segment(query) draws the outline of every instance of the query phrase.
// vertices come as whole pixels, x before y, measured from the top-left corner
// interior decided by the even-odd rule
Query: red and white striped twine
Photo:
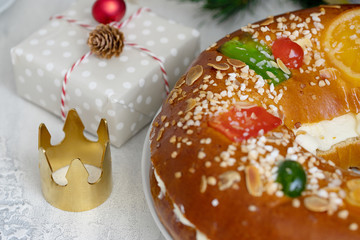
[[[79,64],[93,53],[89,52],[84,54],[81,58],[76,61],[66,73],[63,80],[62,84],[61,95],[61,116],[64,121],[66,117],[66,112],[65,108],[66,104],[66,88],[70,75]],[[139,50],[145,53],[155,60],[159,64],[161,72],[163,77],[166,94],[169,94],[169,85],[168,80],[167,73],[165,69],[163,61],[148,49],[135,43],[129,43],[125,42],[124,44]],[[122,22],[114,22],[109,24],[119,29],[125,26],[135,18],[139,16],[146,11],[150,11],[150,9],[144,7],[139,9],[127,19]],[[64,20],[70,23],[74,23],[89,30],[96,29],[92,25],[82,23],[74,19],[68,18],[62,15],[58,15],[51,18],[52,19],[57,19]]]
[[[62,15],[56,15],[52,17],[51,16],[50,20],[56,19],[60,20],[64,20],[70,23],[74,23],[80,26],[89,30],[91,30],[95,29],[95,27],[89,24],[82,23],[79,21],[75,19],[72,19]]]
[[[151,10],[149,8],[143,7],[141,8],[140,8],[133,14],[128,18],[125,20],[121,22],[114,22],[109,24],[119,29],[125,26],[135,18],[139,16],[144,12],[150,12]]]
[[[168,95],[170,91],[169,89],[169,85],[168,80],[167,73],[164,66],[163,61],[149,50],[148,49],[141,46],[135,43],[125,43],[125,45],[130,46],[132,47],[140,50],[148,55],[158,62],[159,66],[160,66],[160,70],[161,70],[164,81],[164,85],[167,96]]]
[[[61,116],[64,121],[66,117],[65,109],[65,106],[66,88],[69,77],[71,73],[74,69],[77,66],[85,59],[93,53],[91,52],[90,51],[85,54],[73,64],[69,70],[67,71],[65,75],[62,83],[61,98]]]

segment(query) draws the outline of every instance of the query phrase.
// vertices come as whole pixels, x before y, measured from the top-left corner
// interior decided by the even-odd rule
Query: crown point
[[[51,146],[51,136],[47,128],[44,123],[41,123],[39,127],[38,146],[38,148],[42,148],[45,149]]]
[[[76,132],[83,134],[83,132],[85,128],[76,110],[75,109],[71,109],[68,113],[65,121],[63,129],[65,133],[71,132],[72,134]]]
[[[101,143],[105,143],[109,141],[109,136],[107,122],[105,119],[101,119],[97,132],[98,136],[98,142]]]
[[[52,173],[53,172],[52,167],[49,163],[48,159],[46,155],[46,150],[42,147],[40,147],[39,150],[39,167],[41,172],[44,173],[42,177],[49,177]]]
[[[80,182],[84,184],[86,184],[88,183],[87,179],[88,179],[89,174],[87,170],[84,165],[79,158],[72,160],[72,162],[71,162],[68,170],[66,176],[67,182],[68,180],[68,185],[74,184],[75,185],[79,185]]]

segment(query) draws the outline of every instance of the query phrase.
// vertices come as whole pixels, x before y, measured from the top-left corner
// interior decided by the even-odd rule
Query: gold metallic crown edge
[[[62,141],[56,145],[51,145],[51,136],[44,123],[39,125],[39,165],[41,181],[41,187],[44,198],[48,202],[55,207],[65,211],[78,212],[90,210],[104,203],[110,195],[112,190],[111,157],[108,127],[105,119],[101,119],[97,132],[98,136],[98,140],[94,142],[87,139],[84,135],[84,126],[75,109],[71,109],[68,113],[63,130],[65,135]],[[66,176],[68,183],[64,186],[57,184],[52,177],[52,173],[64,166],[69,166]],[[89,183],[88,178],[89,174],[84,165],[85,164],[92,165],[101,168],[102,172],[100,178],[94,183]]]

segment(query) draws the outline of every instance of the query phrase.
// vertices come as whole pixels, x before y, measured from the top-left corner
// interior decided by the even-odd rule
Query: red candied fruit
[[[287,67],[293,69],[297,69],[301,67],[303,62],[304,52],[300,45],[299,45],[288,38],[283,37],[283,38],[276,39],[272,46],[272,51],[275,58],[275,59],[279,58]]]
[[[209,126],[217,130],[222,133],[231,140],[235,142],[240,142],[248,139],[252,137],[256,137],[274,129],[278,126],[282,124],[282,120],[266,111],[264,108],[257,106],[248,107],[242,108],[244,107],[232,106],[229,111],[220,114],[209,121]]]

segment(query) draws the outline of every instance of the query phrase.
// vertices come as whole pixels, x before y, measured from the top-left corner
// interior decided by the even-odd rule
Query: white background
[[[51,206],[42,198],[38,165],[37,136],[39,124],[43,122],[48,128],[53,138],[52,143],[58,143],[63,137],[62,127],[63,123],[59,118],[28,102],[17,96],[12,70],[10,55],[10,48],[16,45],[47,22],[50,17],[67,9],[74,0],[16,0],[9,8],[0,14],[0,239],[136,239],[163,239],[150,214],[142,190],[140,164],[142,148],[148,126],[120,148],[112,148],[113,179],[114,183],[112,194],[106,202],[97,208],[83,213],[71,213],[62,211]],[[159,15],[190,27],[197,28],[201,34],[201,50],[205,48],[225,35],[249,23],[260,20],[270,15],[274,15],[301,8],[289,0],[259,0],[257,5],[249,11],[242,11],[230,20],[220,24],[211,18],[211,13],[202,11],[199,4],[184,2],[180,0],[132,0],[140,5],[149,7]]]

